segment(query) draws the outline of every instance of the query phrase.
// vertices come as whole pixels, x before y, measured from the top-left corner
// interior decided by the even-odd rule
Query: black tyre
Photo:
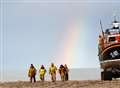
[[[110,71],[103,71],[105,72],[101,72],[101,80],[112,80],[112,72]]]
[[[101,72],[101,80],[104,80],[104,72]]]

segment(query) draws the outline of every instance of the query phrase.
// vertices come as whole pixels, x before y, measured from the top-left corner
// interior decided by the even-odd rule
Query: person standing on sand
[[[65,81],[65,72],[66,70],[64,66],[62,65],[60,65],[59,70],[59,71],[61,78],[62,81]]]
[[[51,65],[49,69],[49,73],[51,76],[52,83],[53,82],[57,81],[56,80],[56,75],[57,67],[53,64],[55,63],[51,63]]]
[[[66,81],[69,80],[69,73],[68,75],[69,70],[66,64],[64,65],[65,69],[65,79]]]
[[[33,79],[35,83],[36,81],[36,77],[35,79],[36,73],[36,69],[33,65],[32,63],[29,69],[28,76],[29,78],[30,76],[30,80],[31,84]]]
[[[39,72],[40,76],[40,78],[43,82],[44,80],[45,76],[44,78],[46,71],[46,70],[44,66],[45,65],[41,65]]]

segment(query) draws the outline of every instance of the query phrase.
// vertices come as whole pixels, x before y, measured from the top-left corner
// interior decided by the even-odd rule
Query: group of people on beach
[[[52,83],[53,82],[57,81],[56,80],[56,74],[58,70],[59,73],[62,81],[67,81],[69,79],[69,75],[68,74],[69,70],[66,64],[64,65],[60,65],[59,69],[57,69],[57,67],[53,64],[55,63],[51,63],[51,66],[49,68],[49,73],[51,76]],[[31,64],[28,72],[28,77],[30,77],[30,82],[33,82],[31,81],[36,82],[36,76],[35,78],[37,71],[33,64]],[[45,67],[43,66],[45,65],[41,65],[40,70],[39,68],[39,72],[40,80],[43,81],[45,80],[45,75],[47,71]]]

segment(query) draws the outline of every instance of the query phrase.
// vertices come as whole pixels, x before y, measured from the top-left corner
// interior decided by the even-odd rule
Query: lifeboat
[[[99,36],[98,52],[99,50],[98,54],[100,63],[101,70],[102,68],[101,75],[101,79],[104,80],[112,80],[112,78],[119,78],[120,76],[120,33],[119,22],[115,20],[114,20],[112,24],[112,28],[109,28],[104,31],[102,29],[102,33]]]

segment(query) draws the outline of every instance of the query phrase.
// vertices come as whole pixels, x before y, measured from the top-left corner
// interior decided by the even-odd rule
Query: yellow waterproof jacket
[[[29,77],[34,77],[36,74],[36,69],[34,68],[30,68],[28,74]]]
[[[60,68],[59,71],[60,75],[64,75],[66,70],[65,68]]]
[[[57,68],[58,67],[54,66],[49,68],[49,73],[52,74],[56,74]]]
[[[40,69],[39,72],[40,75],[45,75],[46,71],[46,69]]]

